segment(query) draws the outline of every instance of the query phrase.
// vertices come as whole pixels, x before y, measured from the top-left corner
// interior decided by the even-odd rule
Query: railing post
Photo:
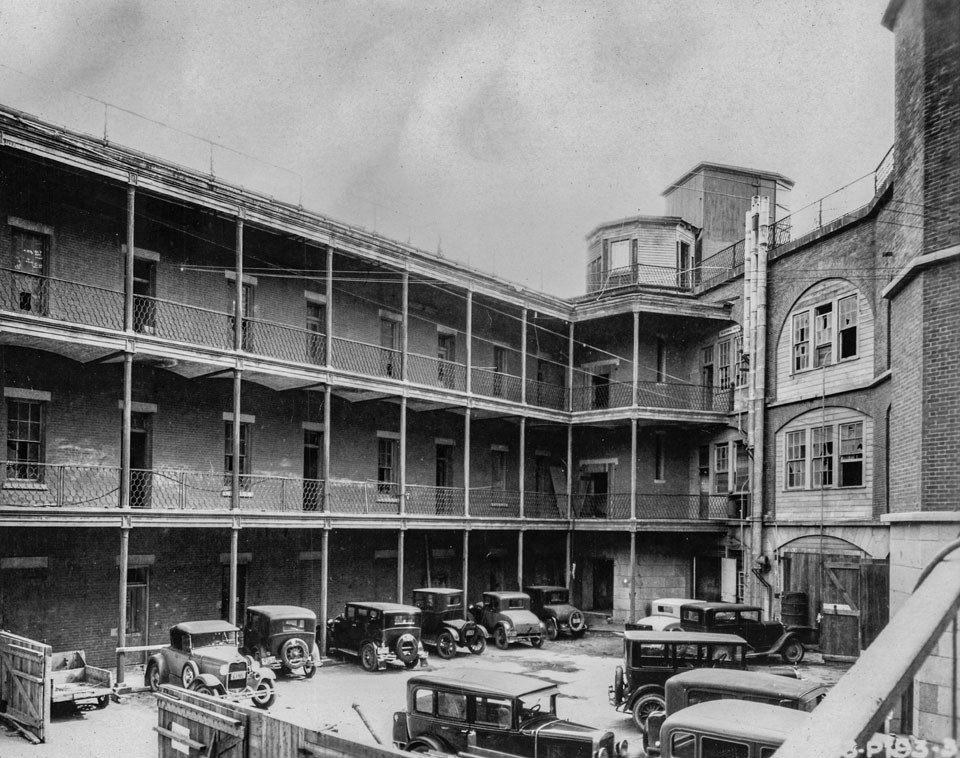
[[[522,316],[521,321],[522,325],[521,344],[521,403],[526,404],[527,392],[527,329],[528,311],[525,306],[522,310]]]
[[[464,517],[469,519],[470,513],[470,461],[471,413],[471,407],[466,407],[464,417],[464,462],[463,466],[464,472]]]
[[[571,321],[568,328],[568,347],[567,388],[568,394],[567,411],[573,411],[573,377],[574,355],[574,323]]]
[[[326,273],[325,292],[326,296],[325,309],[325,364],[328,371],[333,365],[333,259],[334,253],[332,247],[327,246],[326,251]]]
[[[58,507],[63,507],[64,503],[64,472],[65,466],[61,464],[58,468],[58,482],[57,503]]]
[[[521,417],[520,421],[519,442],[519,517],[522,520],[525,516],[525,455],[526,417]]]
[[[178,477],[178,503],[180,511],[186,509],[186,471],[180,471]]]
[[[473,292],[468,289],[466,300],[466,373],[465,391],[469,396],[472,391],[473,337]]]

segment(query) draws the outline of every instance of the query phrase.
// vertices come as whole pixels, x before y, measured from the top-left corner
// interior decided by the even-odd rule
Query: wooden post
[[[403,603],[404,573],[404,566],[405,530],[401,528],[398,532],[397,551],[397,578],[396,603]]]
[[[521,528],[518,532],[518,548],[517,569],[517,579],[518,591],[522,591],[524,584],[524,530]]]
[[[407,396],[401,396],[400,413],[399,468],[399,513],[402,517],[406,512],[406,465],[407,433]]]
[[[324,402],[323,421],[324,425],[323,442],[323,475],[324,479],[323,484],[322,511],[326,513],[329,509],[329,499],[330,495],[328,485],[330,468],[331,452],[331,437],[332,433],[331,422],[331,414],[332,390],[329,384],[324,389]]]
[[[464,619],[470,619],[468,610],[469,602],[469,582],[468,578],[469,572],[469,535],[470,533],[468,529],[464,529],[463,534],[462,557],[462,584],[464,600]]]
[[[566,534],[565,553],[565,584],[568,589],[572,589],[572,531],[568,531]]]
[[[464,515],[467,519],[470,515],[470,461],[471,449],[470,445],[471,429],[471,410],[468,406],[465,410],[464,421],[464,460],[463,464],[464,490]]]
[[[405,380],[409,379],[408,360],[408,348],[409,344],[408,340],[409,326],[409,271],[404,271],[402,275],[402,311],[401,334],[401,378]]]
[[[521,344],[521,403],[526,404],[527,388],[527,329],[528,311],[525,306],[522,310],[522,316],[521,321],[522,325]]]
[[[466,300],[466,368],[465,391],[469,396],[472,390],[473,336],[472,322],[473,304],[473,295],[472,291],[468,290]]]
[[[325,313],[326,343],[325,358],[326,368],[329,370],[333,364],[333,289],[333,264],[334,252],[332,247],[327,246],[325,294],[326,293]]]
[[[236,625],[237,622],[236,605],[238,590],[238,548],[239,526],[235,524],[231,530],[229,578],[230,595],[228,609],[228,619],[229,623]]]
[[[131,505],[130,489],[131,483],[130,461],[131,443],[132,403],[132,375],[133,355],[128,346],[128,350],[123,355],[123,402],[122,417],[121,456],[120,509],[128,509]]]
[[[568,396],[567,411],[573,411],[573,384],[574,350],[575,343],[574,338],[574,323],[571,321],[568,328],[568,351],[567,386]]]
[[[124,330],[128,333],[134,332],[134,299],[133,295],[134,281],[135,243],[135,185],[136,177],[130,176],[131,183],[127,189],[126,247],[125,268],[124,315]]]
[[[321,590],[318,625],[320,656],[326,656],[328,606],[329,556],[329,527],[324,527],[321,538]]]
[[[638,425],[636,417],[631,419],[631,448],[630,505],[631,513],[630,518],[635,522],[637,518],[637,502],[638,498],[637,491],[637,460],[638,448],[637,439]]]
[[[129,518],[124,515],[120,535],[119,576],[119,612],[117,634],[117,647],[122,649],[117,651],[117,670],[116,681],[118,685],[124,683],[125,663],[125,654],[122,650],[126,645],[127,582],[127,574],[129,563],[129,535],[130,531]]]
[[[521,417],[520,421],[519,444],[519,472],[518,476],[519,482],[519,518],[523,519],[525,515],[525,451],[526,421],[526,417]]]
[[[629,621],[633,622],[637,619],[636,604],[636,582],[637,578],[636,559],[636,525],[634,524],[630,534],[630,598]]]

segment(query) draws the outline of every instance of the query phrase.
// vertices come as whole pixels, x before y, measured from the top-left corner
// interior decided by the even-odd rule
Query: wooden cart
[[[79,650],[62,652],[54,652],[52,656],[51,675],[53,686],[51,699],[53,703],[84,701],[95,701],[98,708],[108,707],[113,690],[113,676],[110,670],[87,665],[85,659],[85,651]]]

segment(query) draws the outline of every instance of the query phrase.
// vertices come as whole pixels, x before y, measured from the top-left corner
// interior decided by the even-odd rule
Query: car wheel
[[[614,691],[615,704],[618,705],[623,702],[624,688],[624,671],[622,666],[617,666],[615,670]]]
[[[303,667],[303,674],[305,678],[310,679],[315,675],[317,670],[317,666],[315,662],[312,657],[308,657],[305,661]]]
[[[551,617],[546,620],[545,624],[547,637],[552,641],[557,639],[559,635],[559,630],[557,620]]]
[[[302,640],[295,638],[291,638],[284,643],[280,651],[280,658],[284,667],[290,671],[301,668],[309,657],[309,653],[305,644]]]
[[[274,688],[269,680],[261,680],[258,685],[252,698],[253,706],[263,709],[269,708],[275,701],[276,695]]]
[[[584,617],[581,611],[576,610],[571,613],[569,620],[569,623],[571,631],[576,637],[583,634],[585,630],[585,624]]]
[[[149,687],[152,692],[158,692],[162,683],[159,665],[155,662],[150,662],[147,667],[145,678],[145,685]]]
[[[538,636],[531,639],[531,643],[534,648],[540,648],[544,645],[544,640],[543,636]]]
[[[192,661],[188,661],[184,666],[181,672],[181,678],[182,686],[187,689],[191,689],[191,685],[195,680],[199,673],[196,663]]]
[[[410,661],[403,662],[406,669],[411,670],[415,668],[418,664],[418,660],[414,659],[416,660]]]
[[[110,702],[110,696],[106,695],[104,696],[100,696],[97,698],[96,707],[99,709],[103,709],[109,706]]]
[[[360,659],[361,665],[367,672],[375,672],[378,668],[378,661],[376,648],[373,643],[368,642],[363,644],[360,651]]]
[[[507,649],[508,645],[507,635],[505,630],[502,626],[498,626],[495,630],[494,635],[495,644],[499,649],[503,650]]]
[[[442,630],[437,638],[436,645],[438,655],[444,659],[452,659],[456,654],[457,645],[452,633],[448,630]]]
[[[195,680],[189,688],[193,692],[204,695],[211,696],[215,694],[212,689],[200,680]]]
[[[396,657],[409,668],[413,668],[417,664],[419,656],[419,646],[417,638],[413,635],[408,633],[402,635],[396,642],[394,650]]]
[[[639,696],[635,702],[632,710],[633,718],[635,724],[641,732],[646,733],[646,721],[650,714],[658,710],[665,710],[665,700],[662,694],[652,692]]]
[[[476,634],[468,644],[468,649],[471,654],[477,655],[481,654],[485,651],[487,643],[483,632],[478,628]]]
[[[804,658],[805,650],[801,642],[795,639],[790,639],[785,643],[780,652],[783,659],[787,664],[795,665],[801,662]]]
[[[416,741],[409,744],[406,748],[406,752],[419,753],[431,753],[429,752],[448,754],[448,751],[443,749],[438,749],[426,743]]]

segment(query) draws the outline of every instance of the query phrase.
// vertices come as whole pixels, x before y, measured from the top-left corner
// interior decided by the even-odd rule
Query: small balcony
[[[731,508],[730,499],[725,495],[697,494],[692,495],[680,494],[673,495],[653,493],[637,493],[637,519],[642,520],[673,520],[704,521],[725,520],[739,517]],[[606,494],[574,495],[575,518],[583,520],[598,519],[602,520],[629,519],[631,515],[630,493],[604,493]]]
[[[662,382],[646,382],[640,381],[637,388],[637,406],[663,409],[701,411],[715,413],[730,413],[733,409],[733,388]]]
[[[679,270],[673,267],[657,266],[638,263],[605,271],[598,268],[588,271],[587,280],[587,293],[590,294],[628,287],[641,286],[683,291],[690,291],[694,283],[692,272]]]

